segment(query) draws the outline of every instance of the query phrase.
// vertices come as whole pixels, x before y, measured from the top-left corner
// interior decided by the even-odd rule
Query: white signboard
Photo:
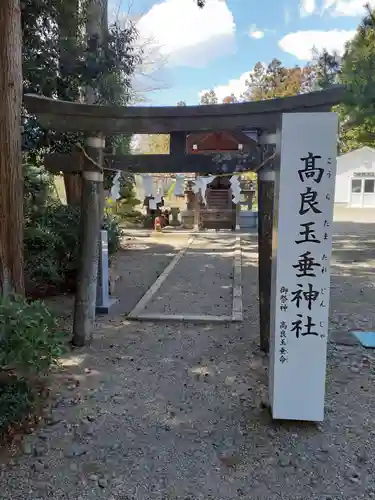
[[[291,113],[282,115],[280,172],[276,175],[274,224],[271,325],[270,388],[270,400],[273,418],[315,421],[322,421],[324,417],[324,403],[330,284],[330,266],[334,191],[336,167],[338,119],[336,113]]]

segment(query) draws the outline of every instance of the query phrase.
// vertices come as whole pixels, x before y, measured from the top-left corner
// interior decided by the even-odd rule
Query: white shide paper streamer
[[[153,179],[151,175],[149,174],[143,174],[142,176],[142,180],[145,197],[154,196],[154,188]]]
[[[206,195],[207,186],[214,180],[215,176],[211,176],[203,177],[198,176],[195,181],[195,183],[192,188],[192,189],[194,193],[198,193],[200,190],[202,201],[205,205],[207,204]]]
[[[230,178],[232,193],[232,199],[233,203],[237,205],[240,201],[241,188],[240,187],[240,181],[238,177],[239,176],[233,176]]]
[[[183,174],[177,174],[176,177],[175,181],[174,194],[176,196],[183,196],[184,194],[184,186],[185,178]]]
[[[113,201],[117,201],[120,197],[120,185],[121,171],[117,171],[113,179],[112,185],[109,196],[109,199]]]

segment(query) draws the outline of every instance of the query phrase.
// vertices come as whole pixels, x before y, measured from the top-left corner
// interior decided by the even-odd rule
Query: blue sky
[[[140,69],[136,84],[146,89],[145,95],[149,105],[174,105],[181,99],[192,105],[199,102],[199,92],[213,87],[221,98],[231,93],[240,94],[247,74],[257,61],[267,63],[278,57],[286,66],[305,65],[311,58],[312,48],[342,51],[345,42],[351,38],[363,14],[363,0],[208,0],[205,9],[197,9],[195,0],[123,0],[118,6],[120,14],[137,19],[141,45],[144,50],[144,67]]]

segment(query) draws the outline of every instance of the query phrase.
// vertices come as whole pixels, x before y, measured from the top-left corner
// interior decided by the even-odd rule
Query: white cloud
[[[364,0],[326,0],[324,6],[324,10],[328,10],[332,15],[339,16],[361,16],[365,13],[365,9],[364,4],[369,3],[371,7],[375,7],[375,0],[370,0],[367,2]]]
[[[369,3],[371,7],[375,7],[375,0],[325,0],[322,3],[322,7],[318,9],[316,0],[300,0],[300,13],[301,17],[309,16],[319,11],[321,15],[326,12],[330,13],[333,16],[363,16],[365,12],[365,4]]]
[[[229,80],[227,84],[223,85],[216,85],[213,89],[218,98],[220,103],[226,97],[232,94],[239,98],[243,93],[246,89],[246,82],[249,78],[251,72],[250,70],[240,75],[239,79],[233,79]],[[209,91],[209,89],[206,89],[199,92],[199,101],[202,94],[203,94]]]
[[[260,39],[264,37],[264,31],[258,30],[252,32],[251,31],[250,36],[255,39]]]
[[[315,0],[301,0],[300,9],[300,13],[302,17],[310,15],[314,13],[316,9],[316,5]]]
[[[206,4],[204,9],[199,9],[194,1],[164,0],[163,2],[156,4],[138,21],[137,26],[141,42],[147,41],[148,46],[165,58],[169,66],[186,66],[203,67],[211,60],[221,56],[233,53],[235,49],[235,22],[225,0],[207,0]]]
[[[278,43],[280,48],[284,51],[295,56],[296,57],[301,60],[308,61],[312,59],[314,54],[313,50],[314,48],[320,53],[324,48],[329,52],[337,52],[340,56],[344,50],[345,43],[354,37],[355,31],[336,30],[326,31],[318,31],[312,30],[310,31],[300,31],[288,34],[281,39]]]
[[[258,29],[255,25],[253,25],[249,28],[249,32],[248,33],[250,37],[256,39],[260,39],[264,37],[266,31]]]
[[[245,83],[249,76],[249,72],[244,72],[238,79],[234,79],[230,80],[227,84],[214,87],[215,94],[217,95],[219,102],[220,102],[226,97],[232,94],[239,98],[246,88]],[[199,94],[199,99],[203,93],[208,92],[208,89],[202,90]]]

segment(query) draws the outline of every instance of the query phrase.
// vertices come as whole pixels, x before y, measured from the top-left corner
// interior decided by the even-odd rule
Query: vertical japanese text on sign
[[[324,411],[325,378],[329,296],[329,284],[334,183],[338,121],[335,113],[292,113],[283,115],[281,128],[280,169],[277,173],[273,247],[272,302],[272,323],[270,381],[270,391],[273,418],[287,418],[318,421],[323,419]]]

